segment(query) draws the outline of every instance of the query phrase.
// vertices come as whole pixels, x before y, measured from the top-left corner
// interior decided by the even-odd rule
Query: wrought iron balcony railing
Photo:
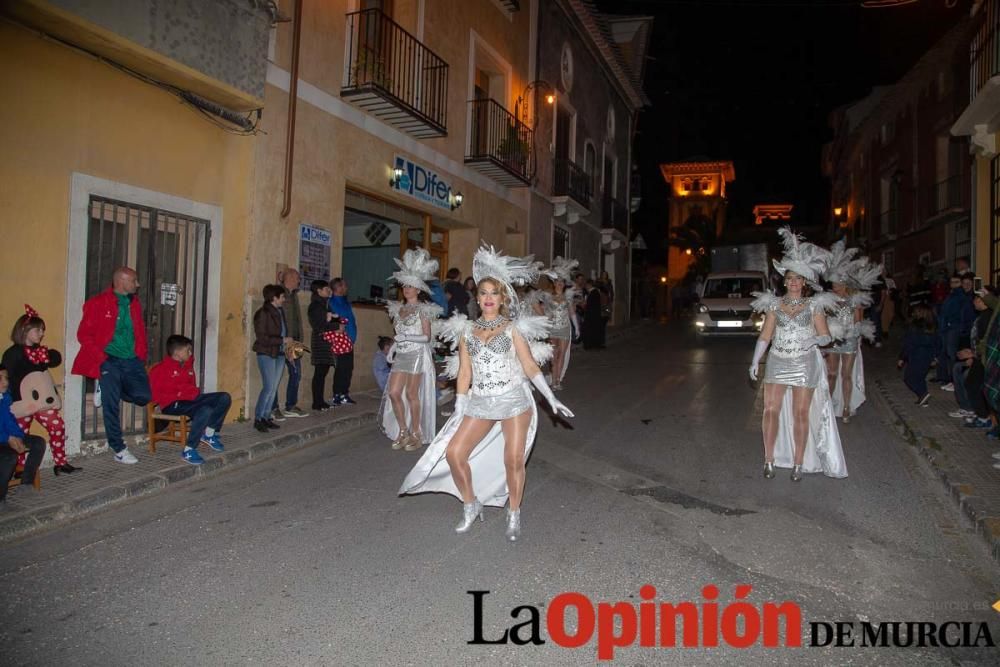
[[[1000,75],[1000,0],[987,0],[982,10],[982,22],[972,40],[970,51],[970,102],[975,99],[977,95],[992,77]]]
[[[626,206],[612,197],[605,195],[603,202],[603,216],[601,226],[603,228],[612,228],[619,231],[624,234],[628,235],[628,211]]]
[[[418,138],[445,136],[447,132],[448,64],[378,9],[370,9],[346,14],[347,57],[341,96],[354,104],[384,121]]]
[[[967,208],[965,196],[966,192],[960,175],[954,175],[931,186],[926,190],[925,210],[926,214],[925,220],[933,218],[947,212],[961,210]]]
[[[590,183],[592,178],[585,172],[583,168],[568,159],[556,158],[553,162],[554,175],[553,182],[553,196],[567,196],[573,199],[585,209],[590,209],[592,196]]]
[[[471,134],[469,150],[465,158],[465,163],[507,186],[527,186],[534,173],[533,142],[534,138],[532,129],[518,119],[494,99],[470,100],[470,112]]]

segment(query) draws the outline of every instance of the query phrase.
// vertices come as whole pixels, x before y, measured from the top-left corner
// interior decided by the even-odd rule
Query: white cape
[[[813,352],[818,358],[816,362],[823,369],[820,385],[815,388],[809,412],[809,433],[802,466],[803,472],[811,473],[821,472],[827,476],[837,478],[847,477],[847,469],[825,371],[824,361],[819,350],[813,347]],[[794,464],[794,449],[792,387],[786,390],[780,415],[778,434],[774,451],[775,466],[782,468],[792,468]]]
[[[428,444],[436,431],[436,373],[431,352],[431,344],[422,344],[421,380],[419,392],[419,396],[421,415],[420,423],[422,444]],[[400,427],[396,419],[388,393],[392,375],[390,373],[390,382],[387,382],[382,398],[379,410],[380,420],[380,430],[391,440],[395,440],[399,435]],[[404,396],[403,400],[407,424],[410,423],[410,407],[409,402]],[[390,364],[394,352],[390,349],[389,360]]]
[[[859,341],[858,349],[853,367],[851,380],[852,386],[852,391],[850,403],[850,414],[854,415],[857,410],[866,400],[866,392],[862,354],[862,346]],[[833,412],[835,416],[843,416],[844,409],[842,384],[843,380],[842,373],[838,372],[835,389],[832,396]]]
[[[506,469],[504,463],[504,451],[505,443],[500,422],[496,422],[488,433],[473,450],[469,459],[472,475],[472,485],[480,502],[486,506],[502,507],[506,504],[509,494],[506,481]],[[463,500],[455,484],[445,455],[451,440],[464,418],[456,414],[447,421],[418,462],[405,478],[399,490],[400,495],[442,491]],[[526,379],[521,387],[531,400],[531,419],[525,443],[525,461],[529,458],[536,437],[538,414],[529,383]]]

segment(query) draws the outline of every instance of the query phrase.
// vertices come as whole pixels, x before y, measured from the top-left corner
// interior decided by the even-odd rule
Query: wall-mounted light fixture
[[[464,199],[464,195],[460,192],[456,192],[452,195],[451,210],[455,210],[462,206]]]
[[[685,254],[690,256],[691,254],[692,256],[692,250],[689,248],[685,250]]]
[[[389,182],[390,187],[396,187],[400,181],[404,173],[403,168],[399,166],[395,166],[392,171],[392,176]]]
[[[834,216],[834,220],[838,225],[842,227],[846,227],[848,223],[848,213],[846,207],[836,206],[833,210]]]

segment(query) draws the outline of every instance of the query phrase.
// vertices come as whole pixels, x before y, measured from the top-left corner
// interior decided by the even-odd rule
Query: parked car
[[[709,274],[704,282],[697,307],[694,325],[701,336],[733,335],[758,335],[763,323],[763,318],[753,313],[750,305],[753,300],[752,292],[764,291],[767,281],[766,273],[758,271],[732,271]]]

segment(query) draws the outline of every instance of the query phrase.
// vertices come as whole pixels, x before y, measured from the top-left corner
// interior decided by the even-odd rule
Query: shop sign
[[[439,174],[400,155],[395,155],[394,166],[402,169],[402,174],[392,187],[396,191],[442,209],[451,210],[451,186]]]
[[[332,236],[330,232],[320,227],[304,224],[300,224],[299,256],[299,269],[302,285],[308,285],[314,280],[330,280],[331,248]]]

